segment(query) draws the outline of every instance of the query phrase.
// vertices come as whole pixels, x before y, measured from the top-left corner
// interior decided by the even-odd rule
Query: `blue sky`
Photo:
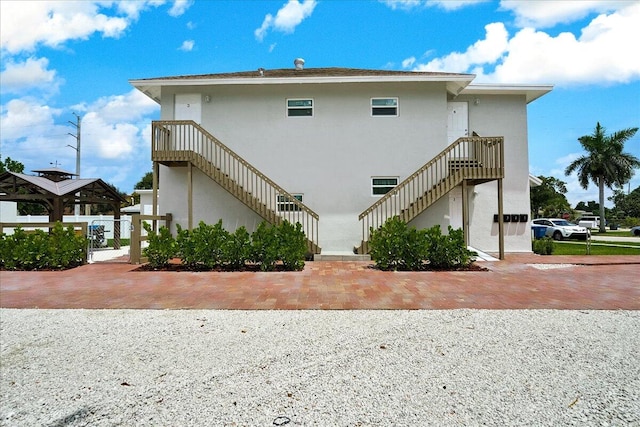
[[[640,125],[640,54],[632,41],[640,39],[640,1],[505,1],[365,0],[141,1],[0,1],[0,156],[22,161],[27,171],[56,165],[75,172],[75,134],[75,113],[82,117],[81,177],[99,177],[128,193],[151,167],[149,141],[150,121],[159,118],[159,107],[130,86],[128,79],[292,67],[294,57],[304,57],[307,67],[345,67],[402,70],[465,72],[477,74],[476,83],[555,84],[553,92],[529,105],[530,173],[556,177],[568,183],[567,197],[573,206],[579,201],[597,200],[597,188],[581,189],[574,176],[564,176],[564,168],[583,152],[576,138],[592,132],[598,120],[609,132]],[[640,133],[627,143],[626,150],[640,158]],[[640,185],[640,170],[631,183],[631,190]]]

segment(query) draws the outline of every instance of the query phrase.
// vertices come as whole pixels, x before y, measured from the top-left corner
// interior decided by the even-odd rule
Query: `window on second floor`
[[[392,98],[371,98],[371,112],[372,116],[383,116],[398,117],[398,100],[397,96]]]
[[[313,117],[313,99],[287,99],[287,117]]]

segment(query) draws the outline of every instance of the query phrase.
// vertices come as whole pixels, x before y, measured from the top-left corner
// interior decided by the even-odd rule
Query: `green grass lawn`
[[[592,238],[597,238],[597,236],[615,236],[628,237],[632,237],[632,235],[629,229],[619,230],[609,230],[607,229],[605,233],[601,233],[597,230],[591,230]]]
[[[605,241],[597,240],[597,238],[592,238],[592,243],[600,244],[613,245],[614,245],[635,246],[640,247],[640,239],[637,240],[639,241],[625,242],[617,242]],[[584,245],[584,242],[580,242],[580,243]]]
[[[120,245],[123,246],[129,246],[130,244],[130,239],[126,239],[122,238],[120,240]],[[114,245],[114,239],[107,239],[107,247],[113,247]]]
[[[640,245],[634,243],[633,246],[637,246],[637,248],[629,248],[598,244],[592,244],[590,254],[593,255],[640,255]],[[555,242],[553,255],[586,255],[586,244],[583,242]],[[625,241],[618,244],[627,245]]]

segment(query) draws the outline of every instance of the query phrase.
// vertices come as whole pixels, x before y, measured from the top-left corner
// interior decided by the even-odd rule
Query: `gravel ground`
[[[4,309],[0,311],[1,352],[0,365],[0,424],[10,426],[307,426],[396,426],[449,425],[640,426],[640,311],[499,311],[477,310],[428,311],[216,311],[20,310]]]

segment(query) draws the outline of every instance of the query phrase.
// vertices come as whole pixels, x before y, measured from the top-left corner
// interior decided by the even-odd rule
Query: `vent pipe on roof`
[[[300,58],[296,58],[294,61],[295,69],[298,70],[303,70],[305,62],[304,59]]]

